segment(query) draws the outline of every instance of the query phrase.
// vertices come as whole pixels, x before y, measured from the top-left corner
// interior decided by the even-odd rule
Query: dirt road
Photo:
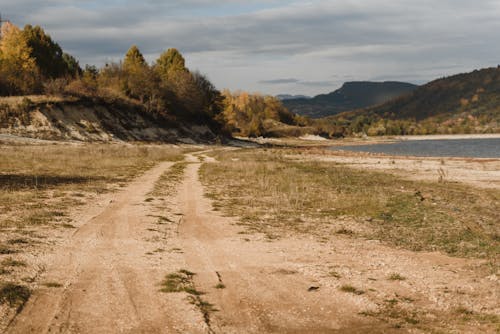
[[[169,332],[169,326],[176,323],[170,319],[173,306],[164,295],[158,293],[158,285],[167,270],[161,262],[149,259],[146,254],[153,247],[146,238],[152,218],[148,216],[148,206],[143,204],[147,194],[152,190],[154,183],[165,170],[170,167],[170,163],[164,163],[151,170],[110,199],[108,204],[94,217],[80,227],[63,247],[57,251],[47,265],[47,273],[43,280],[63,285],[61,289],[43,288],[35,292],[22,312],[9,327],[7,333],[144,333]]]
[[[166,201],[148,200],[155,181],[170,167],[169,163],[158,165],[117,194],[77,230],[73,236],[49,258],[43,281],[62,284],[61,288],[39,288],[8,328],[7,333],[288,333],[375,333],[406,332],[405,326],[394,326],[394,321],[384,321],[366,314],[377,314],[388,298],[399,298],[409,304],[414,301],[418,308],[433,310],[430,315],[442,314],[454,304],[481,302],[481,306],[491,313],[497,311],[495,291],[496,282],[469,270],[477,262],[454,259],[438,254],[421,254],[388,248],[379,244],[336,237],[327,242],[320,242],[311,238],[297,237],[272,242],[257,234],[244,234],[236,219],[222,217],[212,209],[210,200],[203,196],[203,187],[198,178],[199,158],[189,155],[187,159],[189,163],[177,192]],[[193,284],[197,291],[201,291],[196,304],[185,292],[161,293],[159,285],[166,275],[182,268],[195,273]],[[168,233],[158,228],[152,229],[159,205],[168,205],[168,217],[182,217],[180,223]],[[387,276],[395,271],[404,275],[406,281],[388,281]],[[344,292],[338,288],[350,284],[361,289]],[[453,294],[454,289],[461,288],[460,294]],[[410,311],[400,317],[412,317]],[[161,253],[169,248],[177,251]],[[153,255],[155,248],[162,251]],[[443,292],[444,286],[452,292]]]

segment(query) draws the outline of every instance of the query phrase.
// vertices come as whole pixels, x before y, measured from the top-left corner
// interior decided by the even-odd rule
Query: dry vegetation
[[[317,282],[312,288],[324,291],[328,287],[334,288],[332,298],[355,298],[364,307],[358,314],[410,332],[470,332],[473,328],[480,332],[499,332],[500,318],[494,303],[497,283],[500,245],[498,219],[500,193],[498,189],[481,189],[461,184],[433,181],[412,181],[391,173],[357,169],[333,162],[325,162],[301,151],[290,149],[243,149],[238,151],[213,153],[218,163],[204,163],[201,169],[201,179],[206,188],[206,195],[212,199],[213,207],[224,215],[238,217],[237,223],[242,226],[245,241],[262,240],[273,241],[273,251],[280,249],[287,254],[286,261],[304,261],[299,270],[315,275]],[[297,251],[302,241],[305,247]]]
[[[160,161],[179,161],[183,159],[183,153],[192,149],[175,146],[135,145],[116,144],[112,145],[89,145],[62,144],[56,145],[25,146],[21,145],[0,145],[0,228],[2,232],[0,239],[0,309],[7,306],[20,310],[30,294],[30,284],[34,283],[38,270],[34,255],[38,254],[69,232],[74,226],[69,214],[71,210],[92,200],[99,194],[116,190]]]
[[[228,215],[241,217],[240,222],[250,231],[265,233],[270,239],[282,237],[291,233],[302,233],[313,234],[325,239],[334,234],[382,240],[388,244],[416,251],[442,251],[454,256],[486,258],[497,269],[500,244],[498,217],[500,194],[499,190],[480,190],[461,185],[433,182],[409,181],[386,173],[356,170],[330,162],[296,161],[286,158],[287,150],[245,150],[247,151],[217,153],[217,159],[221,161],[216,164],[204,164],[201,172],[203,182],[209,187],[208,196],[214,199],[214,207]]]

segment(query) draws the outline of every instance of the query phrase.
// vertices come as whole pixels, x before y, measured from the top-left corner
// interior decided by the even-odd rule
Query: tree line
[[[14,95],[31,94],[43,92],[45,82],[62,77],[73,78],[81,73],[81,68],[75,58],[67,53],[63,52],[60,46],[47,35],[41,27],[37,26],[26,25],[22,30],[8,21],[2,25],[0,36],[0,95]]]
[[[112,100],[121,99],[142,106],[146,111],[167,117],[179,117],[202,123],[215,122],[216,116],[222,112],[224,98],[207,77],[198,72],[192,72],[185,65],[185,60],[179,51],[173,48],[165,50],[153,64],[148,64],[137,46],[133,45],[121,61],[107,64],[100,68],[87,65],[82,69],[74,57],[62,51],[61,47],[40,27],[25,26],[22,30],[10,23],[2,25],[0,44],[0,96],[40,94],[55,95],[65,95]]]

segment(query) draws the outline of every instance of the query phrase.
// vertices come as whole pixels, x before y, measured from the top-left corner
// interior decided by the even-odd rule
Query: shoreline
[[[402,136],[386,137],[387,139],[406,140],[416,140],[414,141],[423,140],[447,140],[470,139],[495,139],[500,138],[500,133],[495,133],[491,134],[461,134],[439,135],[414,135]]]

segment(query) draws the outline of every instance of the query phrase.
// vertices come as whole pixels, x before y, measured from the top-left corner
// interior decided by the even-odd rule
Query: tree
[[[155,67],[162,80],[168,81],[170,76],[171,76],[177,72],[189,72],[185,66],[185,60],[181,53],[175,48],[171,48],[161,54],[156,63]]]
[[[63,52],[60,46],[52,40],[50,36],[46,34],[44,30],[39,26],[32,27],[31,25],[26,25],[23,31],[23,34],[31,50],[31,56],[34,58],[42,76],[48,79],[52,79],[66,75],[67,71],[66,64],[63,58]]]
[[[71,77],[75,77],[81,74],[82,74],[82,70],[80,66],[78,61],[71,55],[66,53],[63,53],[62,57],[65,64],[66,72],[66,74],[70,75]]]
[[[38,71],[35,60],[31,55],[32,49],[30,48],[24,35],[20,29],[11,23],[5,23],[2,27],[0,45],[0,76],[3,79],[5,92],[10,95],[17,94],[27,94],[36,92],[40,87]]]
[[[128,72],[132,72],[140,70],[145,66],[147,65],[143,55],[142,54],[136,45],[132,45],[130,49],[127,52],[124,59],[123,64],[123,69]]]
[[[203,111],[208,117],[214,118],[221,113],[223,109],[222,100],[223,98],[220,92],[216,88],[209,80],[206,76],[198,72],[194,72],[192,75],[195,84],[199,91],[199,95],[201,99],[201,103],[203,107]]]
[[[125,92],[128,96],[139,99],[142,103],[147,98],[150,85],[148,81],[149,77],[149,68],[142,54],[136,45],[133,45],[126,54],[123,63],[123,68],[125,76],[124,89]]]

